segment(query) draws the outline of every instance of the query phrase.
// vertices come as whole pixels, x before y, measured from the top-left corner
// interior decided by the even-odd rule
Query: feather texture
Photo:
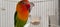
[[[28,10],[30,5],[25,4],[23,1],[22,1],[18,2],[18,3],[16,7],[16,11],[14,17],[14,26],[17,27],[24,27],[24,26],[26,23],[28,19],[29,15],[29,10]]]

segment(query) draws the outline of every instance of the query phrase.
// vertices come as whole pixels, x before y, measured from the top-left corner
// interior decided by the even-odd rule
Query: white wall
[[[39,16],[40,17],[41,15],[41,22],[40,26],[38,26],[39,27],[41,26],[42,27],[48,27],[48,23],[49,19],[48,21],[48,15],[57,15],[55,14],[55,10],[57,7],[56,6],[58,5],[54,5],[57,3],[54,1],[46,1],[48,2],[44,2],[34,3],[35,5],[36,6],[32,9],[31,14],[33,16]],[[20,1],[18,0],[12,0],[12,1],[11,3],[11,0],[9,1],[7,1],[1,0],[0,5],[0,7],[6,9],[4,10],[0,9],[1,10],[0,13],[1,17],[0,15],[1,21],[0,25],[1,23],[1,27],[14,27],[14,15],[16,4],[18,2],[13,2],[14,1]],[[34,0],[33,1],[37,1],[35,0]],[[43,1],[44,1],[45,0],[43,0]],[[31,0],[31,1],[32,1],[32,0]]]

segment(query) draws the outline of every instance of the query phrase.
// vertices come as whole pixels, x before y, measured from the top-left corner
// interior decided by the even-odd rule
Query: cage
[[[27,27],[60,27],[59,24],[59,14],[58,9],[59,11],[58,5],[59,7],[58,2],[58,0],[29,0],[30,2],[34,4],[33,8],[31,8],[31,10],[30,15],[31,15],[28,20],[26,25],[24,26]],[[16,9],[14,8],[16,8],[16,4],[17,4],[19,0],[0,0],[0,25],[1,23],[0,27],[14,27],[14,14]]]

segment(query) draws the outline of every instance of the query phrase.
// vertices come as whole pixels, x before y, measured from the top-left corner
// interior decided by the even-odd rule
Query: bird
[[[19,1],[16,5],[16,10],[14,16],[14,27],[24,27],[24,26],[27,22],[29,15],[30,11],[31,13],[31,7],[30,9],[31,5],[30,2],[27,0],[23,0]]]

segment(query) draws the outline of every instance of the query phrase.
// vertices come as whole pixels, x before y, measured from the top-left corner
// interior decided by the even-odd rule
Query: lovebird
[[[30,4],[28,0],[22,0],[18,2],[16,6],[16,11],[14,15],[14,27],[24,27],[24,26],[27,22],[29,16],[30,10]]]

